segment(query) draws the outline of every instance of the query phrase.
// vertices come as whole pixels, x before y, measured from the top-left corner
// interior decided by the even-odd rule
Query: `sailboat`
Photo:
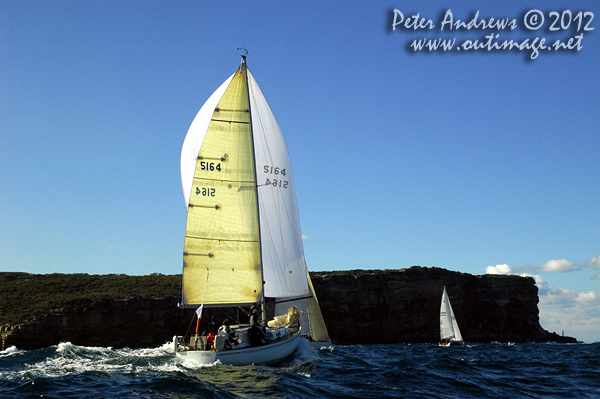
[[[293,178],[287,147],[278,124],[263,94],[246,63],[244,54],[240,66],[209,98],[193,120],[183,144],[181,156],[181,176],[185,202],[188,209],[183,258],[182,307],[197,308],[196,334],[173,337],[174,350],[177,356],[201,363],[219,362],[234,365],[277,363],[292,355],[303,336],[315,341],[329,339],[312,286],[305,260]],[[262,338],[259,344],[251,343],[250,334],[252,326],[237,319],[226,339],[220,332],[214,339],[197,334],[203,307],[246,309],[252,307],[259,309]],[[266,323],[267,305],[279,315],[278,323]]]
[[[440,346],[447,346],[463,344],[463,339],[454,314],[452,308],[445,286],[444,287],[441,303],[440,314]]]

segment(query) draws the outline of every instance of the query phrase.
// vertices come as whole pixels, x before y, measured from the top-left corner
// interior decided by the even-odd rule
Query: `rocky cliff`
[[[446,286],[455,315],[465,341],[475,343],[498,341],[522,342],[577,342],[574,338],[560,336],[548,332],[539,325],[537,288],[533,279],[528,277],[491,275],[476,276],[437,268],[415,267],[409,269],[378,271],[367,271],[359,270],[343,272],[310,273],[330,335],[334,341],[340,344],[373,343],[430,343],[439,341],[439,314],[443,287]]]
[[[544,330],[539,324],[537,288],[531,278],[512,276],[476,276],[434,268],[413,267],[408,269],[377,271],[360,270],[310,273],[332,341],[339,344],[434,343],[439,340],[439,313],[442,290],[446,287],[465,342],[511,341],[516,342],[577,342],[574,338],[562,337]],[[42,313],[28,314],[26,309],[4,311],[0,320],[0,333],[3,348],[15,346],[21,349],[33,349],[46,347],[66,341],[85,346],[140,347],[155,347],[171,340],[174,335],[184,334],[192,326],[194,309],[178,309],[179,292],[174,283],[180,277],[154,275],[152,281],[163,288],[161,297],[154,297],[148,292],[128,291],[127,297],[106,298],[101,296],[89,297],[83,295],[99,276],[88,276],[84,283],[63,286],[60,293],[72,290],[80,295],[70,294],[64,304],[55,303],[53,308]],[[26,275],[30,284],[22,291],[0,292],[6,306],[11,306],[7,298],[18,298],[21,304],[31,303],[32,284],[36,285],[36,275]],[[212,314],[224,316],[220,309],[206,309],[203,320],[208,320]],[[149,277],[113,276],[115,285],[122,280],[141,279]]]

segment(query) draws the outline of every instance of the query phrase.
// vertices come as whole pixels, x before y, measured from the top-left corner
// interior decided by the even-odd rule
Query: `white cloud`
[[[598,302],[598,298],[599,298],[598,294],[593,291],[588,291],[590,292],[586,293],[581,292],[576,299],[577,302],[583,305],[590,304]]]
[[[552,260],[539,267],[526,266],[512,268],[506,264],[486,267],[486,274],[514,274],[534,278],[538,288],[540,325],[546,330],[560,334],[564,331],[564,334],[588,342],[598,341],[598,331],[600,331],[600,293],[595,291],[579,292],[561,288],[552,288],[541,276],[524,271],[537,272],[566,272],[581,269],[581,266],[596,268],[600,268],[600,256],[578,266],[573,262],[564,259],[558,260]],[[600,272],[592,278],[600,279]]]
[[[590,261],[584,263],[584,266],[594,268],[600,268],[600,256],[592,258]]]
[[[560,310],[547,309],[540,306],[540,323],[544,329],[561,334],[564,330],[565,335],[574,337],[585,342],[593,342],[598,340],[597,332],[600,327],[600,317],[590,317],[581,309],[575,309],[567,312]]]
[[[554,259],[547,262],[541,266],[526,266],[513,268],[513,273],[522,272],[545,273],[561,273],[581,270],[583,268],[589,268],[600,269],[600,256],[599,256],[578,264],[578,263],[564,259]],[[592,277],[592,279],[600,279],[600,272]]]
[[[593,291],[577,293],[573,291],[559,288],[550,288],[544,296],[540,291],[539,316],[542,327],[548,331],[560,333],[564,331],[565,335],[572,336],[580,340],[587,342],[597,341],[600,328],[600,294]]]
[[[587,267],[599,269],[600,267],[600,256],[599,256],[591,259],[591,260],[584,263],[584,266]],[[600,273],[597,274],[591,277],[593,279],[600,279]]]
[[[542,277],[538,275],[534,275],[527,273],[522,272],[524,273],[519,274],[524,277],[530,277],[534,278],[537,288],[538,286],[539,295],[546,294],[546,292],[550,289],[549,285]]]
[[[545,291],[539,290],[539,311],[540,323],[546,330],[559,333],[565,330],[565,335],[572,336],[580,340],[587,342],[592,342],[598,340],[598,332],[600,329],[600,294],[594,291],[584,292],[576,292],[571,290],[560,288],[551,288]]]
[[[575,263],[571,261],[567,261],[565,258],[560,260],[551,260],[547,262],[536,270],[540,272],[565,272],[573,270],[575,266]]]
[[[576,305],[576,301],[578,294],[574,291],[561,288],[548,288],[543,294],[539,292],[540,303],[540,307],[551,307],[558,306],[562,308],[567,308],[572,307]]]
[[[579,265],[574,262],[564,259],[555,259],[547,262],[541,266],[536,266],[526,265],[528,266],[515,267],[513,270],[514,273],[522,272],[543,273],[559,273],[580,270],[582,265]]]
[[[486,274],[509,274],[511,273],[511,269],[509,265],[507,264],[500,264],[502,265],[490,266],[486,267]]]
[[[310,238],[308,236],[304,235],[302,235],[302,240]]]

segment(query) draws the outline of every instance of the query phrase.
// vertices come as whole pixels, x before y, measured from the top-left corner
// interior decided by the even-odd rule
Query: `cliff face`
[[[434,268],[412,267],[404,270],[324,272],[311,273],[312,280],[331,339],[337,344],[436,343],[439,339],[439,312],[443,287],[446,287],[465,342],[511,341],[516,342],[576,342],[575,339],[548,333],[539,325],[537,288],[533,279],[513,276],[476,276]],[[37,349],[68,341],[82,346],[155,347],[171,340],[174,335],[183,335],[194,322],[194,309],[178,309],[179,292],[173,292],[172,296],[161,298],[134,297],[120,300],[107,300],[80,299],[27,322],[9,325],[0,320],[0,333],[3,348],[15,346],[21,349]],[[204,309],[203,326],[214,315],[224,317],[220,309]]]
[[[125,300],[80,300],[76,303],[53,311],[46,315],[31,322],[10,326],[3,325],[0,329],[4,348],[12,346],[27,350],[42,348],[66,342],[84,346],[121,347],[137,348],[142,347],[156,347],[172,340],[173,335],[180,335],[186,332],[194,313],[193,309],[181,309],[177,307],[178,297],[154,299],[133,298]]]
[[[430,343],[439,341],[439,315],[443,287],[446,286],[455,315],[465,341],[474,343],[495,341],[534,342],[561,341],[562,337],[547,332],[539,325],[537,288],[532,278],[490,275],[476,276],[435,268],[411,267],[413,268],[394,271],[364,271],[311,273],[311,277],[331,339],[340,344]],[[576,342],[574,338],[565,337],[567,342]]]

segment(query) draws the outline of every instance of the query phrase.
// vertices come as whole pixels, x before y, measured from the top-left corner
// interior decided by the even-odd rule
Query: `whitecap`
[[[15,346],[11,346],[3,351],[0,351],[0,357],[6,356],[10,356],[17,353],[22,353],[25,351],[19,349]]]

